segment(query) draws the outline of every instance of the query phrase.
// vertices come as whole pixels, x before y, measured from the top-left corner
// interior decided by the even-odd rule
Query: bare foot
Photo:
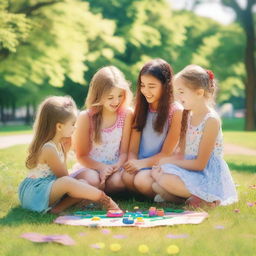
[[[214,208],[218,206],[219,204],[220,206],[220,201],[218,200],[212,202],[208,202],[194,195],[192,195],[186,200],[185,204],[190,207],[195,208],[200,208],[205,207]]]
[[[98,200],[98,204],[99,203],[105,208],[107,209],[105,210],[120,210],[119,206],[108,196],[103,192],[102,191],[102,195],[101,198]]]
[[[158,184],[155,181],[152,185],[152,188],[155,193],[161,196],[164,200],[168,202],[172,202],[178,204],[184,203],[184,199],[176,196],[172,194],[171,194],[168,192]]]

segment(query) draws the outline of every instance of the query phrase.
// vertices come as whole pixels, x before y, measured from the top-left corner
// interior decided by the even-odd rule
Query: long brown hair
[[[86,100],[85,104],[87,108],[92,111],[92,121],[94,133],[93,136],[93,140],[98,143],[102,142],[101,141],[101,133],[100,133],[102,121],[102,117],[103,103],[102,101],[112,89],[116,87],[122,89],[124,92],[124,100],[119,108],[124,108],[130,106],[132,95],[129,82],[125,79],[124,75],[117,67],[113,66],[107,66],[98,70],[94,75],[91,81],[90,86]]]
[[[165,60],[161,59],[154,59],[144,65],[141,70],[138,77],[137,82],[137,87],[135,103],[134,124],[133,123],[134,128],[138,131],[142,131],[146,123],[149,106],[148,101],[147,103],[145,96],[141,92],[141,75],[150,75],[154,77],[160,81],[162,86],[162,94],[159,100],[159,103],[157,109],[157,116],[154,125],[154,130],[160,133],[162,132],[166,121],[168,118],[170,106],[171,102],[173,102],[173,96],[172,83],[173,71],[171,66]]]
[[[215,97],[217,89],[217,84],[213,74],[212,71],[207,70],[197,65],[192,64],[187,66],[182,70],[174,76],[174,80],[178,78],[180,78],[184,81],[185,85],[191,89],[195,90],[198,89],[203,89],[204,91],[204,95],[209,101],[209,105],[214,105],[215,103]],[[184,109],[182,118],[181,137],[180,142],[183,143],[187,129],[187,124],[190,110],[185,110]]]
[[[41,103],[39,107],[34,125],[34,134],[33,139],[29,147],[29,152],[28,156],[26,160],[26,167],[30,169],[34,168],[37,164],[38,159],[42,146],[47,142],[54,138],[56,131],[56,123],[64,123],[70,119],[71,117],[75,115],[76,109],[76,105],[72,98],[68,96],[53,96],[47,98]]]

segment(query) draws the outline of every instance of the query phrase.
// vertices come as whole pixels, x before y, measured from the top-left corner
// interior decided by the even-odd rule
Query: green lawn
[[[0,128],[0,136],[10,135],[23,134],[27,134],[32,133],[32,126],[28,125],[1,125]]]
[[[232,119],[223,119],[222,127],[223,129],[224,135],[224,139],[225,143],[230,143],[245,147],[251,148],[252,149],[256,149],[256,131],[243,131],[244,123],[244,119],[240,118],[234,118]]]
[[[256,237],[256,227],[255,222],[256,210],[256,206],[248,207],[247,202],[256,202],[256,190],[249,187],[251,185],[256,184],[256,158],[245,156],[228,156],[226,159],[232,170],[232,174],[236,183],[240,198],[239,202],[231,206],[221,207],[209,211],[210,217],[200,225],[183,225],[143,229],[131,228],[112,228],[111,233],[107,235],[102,233],[100,229],[75,226],[57,225],[52,223],[56,216],[49,214],[44,215],[30,212],[23,209],[19,206],[16,189],[26,173],[24,165],[26,146],[22,145],[0,150],[0,219],[0,229],[2,235],[0,239],[0,255],[10,256],[57,255],[105,255],[143,255],[136,250],[140,244],[147,244],[150,250],[147,255],[154,255],[159,256],[167,255],[166,250],[167,246],[174,244],[180,248],[180,253],[177,255],[206,256],[228,256],[255,255],[256,245],[255,241]],[[44,234],[67,234],[76,241],[76,246],[62,246],[58,244],[37,244],[18,237],[25,232],[36,232]],[[120,206],[125,209],[131,209],[136,206],[147,208],[153,204],[150,202],[141,202],[130,199],[129,201],[119,200]],[[178,239],[170,239],[165,236],[170,233],[175,234],[187,234],[188,238]],[[120,251],[115,253],[110,251],[109,245],[113,243],[119,243],[122,247]],[[103,242],[107,246],[103,249],[99,250],[91,248],[92,243]],[[118,234],[122,234],[128,237],[124,239],[117,239],[112,236]],[[224,229],[215,229],[219,225],[224,226]],[[239,213],[234,212],[234,209],[240,209]],[[79,235],[82,232],[86,234],[83,236]]]

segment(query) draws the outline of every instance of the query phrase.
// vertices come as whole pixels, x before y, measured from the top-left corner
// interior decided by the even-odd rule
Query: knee
[[[145,186],[145,179],[143,179],[143,177],[141,175],[137,174],[134,179],[134,186],[135,186],[137,190],[141,191]]]
[[[116,173],[112,175],[107,181],[107,187],[108,185],[111,189],[111,187],[120,188],[120,189],[125,187],[125,185],[122,179],[122,177],[121,173]]]
[[[88,183],[93,186],[99,188],[100,186],[100,178],[98,177],[92,177],[88,180],[87,181]]]
[[[126,187],[130,187],[134,185],[134,175],[132,175],[126,172],[123,172],[122,176],[121,177],[122,182],[123,182]]]
[[[134,184],[136,188],[137,189],[141,191],[142,191],[146,190],[151,189],[152,185],[152,183],[146,175],[138,173],[135,177],[134,182]]]

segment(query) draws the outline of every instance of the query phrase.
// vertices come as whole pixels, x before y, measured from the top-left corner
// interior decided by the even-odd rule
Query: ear
[[[197,95],[201,97],[202,96],[204,96],[204,91],[205,93],[204,89],[198,89],[197,91]]]
[[[57,123],[56,126],[56,131],[61,131],[62,129],[62,124],[61,123]]]

